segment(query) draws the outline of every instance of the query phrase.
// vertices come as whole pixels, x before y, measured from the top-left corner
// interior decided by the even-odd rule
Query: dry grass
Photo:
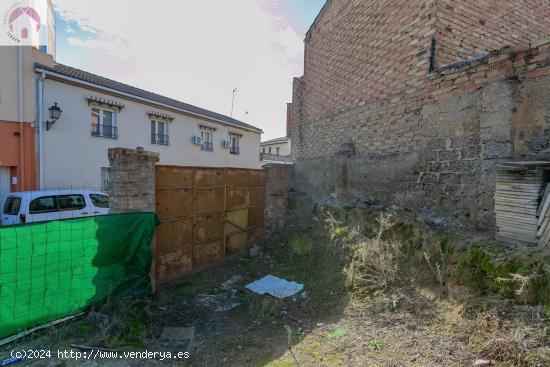
[[[59,328],[72,329],[71,338],[56,343],[61,349],[72,343],[155,350],[160,348],[157,339],[164,327],[196,327],[196,338],[191,351],[192,359],[176,365],[195,366],[266,366],[271,367],[320,366],[436,366],[457,367],[470,366],[476,358],[492,359],[499,366],[544,367],[550,360],[550,329],[548,316],[539,306],[529,306],[491,294],[481,296],[453,283],[456,256],[446,237],[409,225],[397,224],[394,217],[354,211],[326,210],[318,213],[319,225],[309,231],[290,234],[264,246],[264,255],[256,257],[234,257],[223,264],[159,290],[158,294],[147,300],[125,302],[106,306],[76,323]],[[284,300],[250,294],[243,289],[244,285],[269,273],[305,284],[306,294]],[[235,275],[243,276],[236,295],[239,307],[223,313],[207,309],[196,300],[199,294],[219,294],[225,292],[220,285]],[[179,350],[175,345],[162,345],[161,350]],[[525,294],[530,292],[528,284],[519,288]],[[40,345],[53,347],[52,338]],[[299,234],[303,240],[291,242]],[[140,365],[150,365],[150,361],[143,361]]]

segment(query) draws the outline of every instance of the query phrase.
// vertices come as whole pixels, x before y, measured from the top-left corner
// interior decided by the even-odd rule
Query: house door
[[[0,212],[3,207],[3,202],[5,197],[9,194],[10,190],[10,168],[8,167],[0,167]]]

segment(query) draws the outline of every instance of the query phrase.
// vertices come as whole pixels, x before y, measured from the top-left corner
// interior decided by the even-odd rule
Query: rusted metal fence
[[[155,281],[157,285],[162,284],[209,265],[221,262],[226,256],[244,251],[255,240],[263,236],[265,197],[265,173],[261,170],[174,166],[156,166],[156,212],[162,222],[157,231],[154,255]]]

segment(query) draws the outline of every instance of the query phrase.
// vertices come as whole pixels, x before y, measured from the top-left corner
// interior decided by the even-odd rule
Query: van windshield
[[[8,197],[5,202],[3,210],[3,213],[7,215],[17,215],[19,212],[21,202],[21,198],[17,197]]]
[[[94,206],[100,208],[109,208],[109,203],[108,196],[99,194],[89,194],[90,198]]]

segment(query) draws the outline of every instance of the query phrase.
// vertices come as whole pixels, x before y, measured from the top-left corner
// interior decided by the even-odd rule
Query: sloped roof
[[[259,133],[263,133],[261,129],[233,118],[167,97],[135,87],[100,76],[78,69],[61,64],[56,64],[52,67],[36,63],[35,68],[36,70],[40,69],[64,76],[72,78],[123,93],[152,101],[194,114],[220,121]]]
[[[265,141],[261,142],[261,145],[275,144],[278,143],[284,143],[288,142],[289,138],[289,137],[284,136],[286,137],[281,137]]]

